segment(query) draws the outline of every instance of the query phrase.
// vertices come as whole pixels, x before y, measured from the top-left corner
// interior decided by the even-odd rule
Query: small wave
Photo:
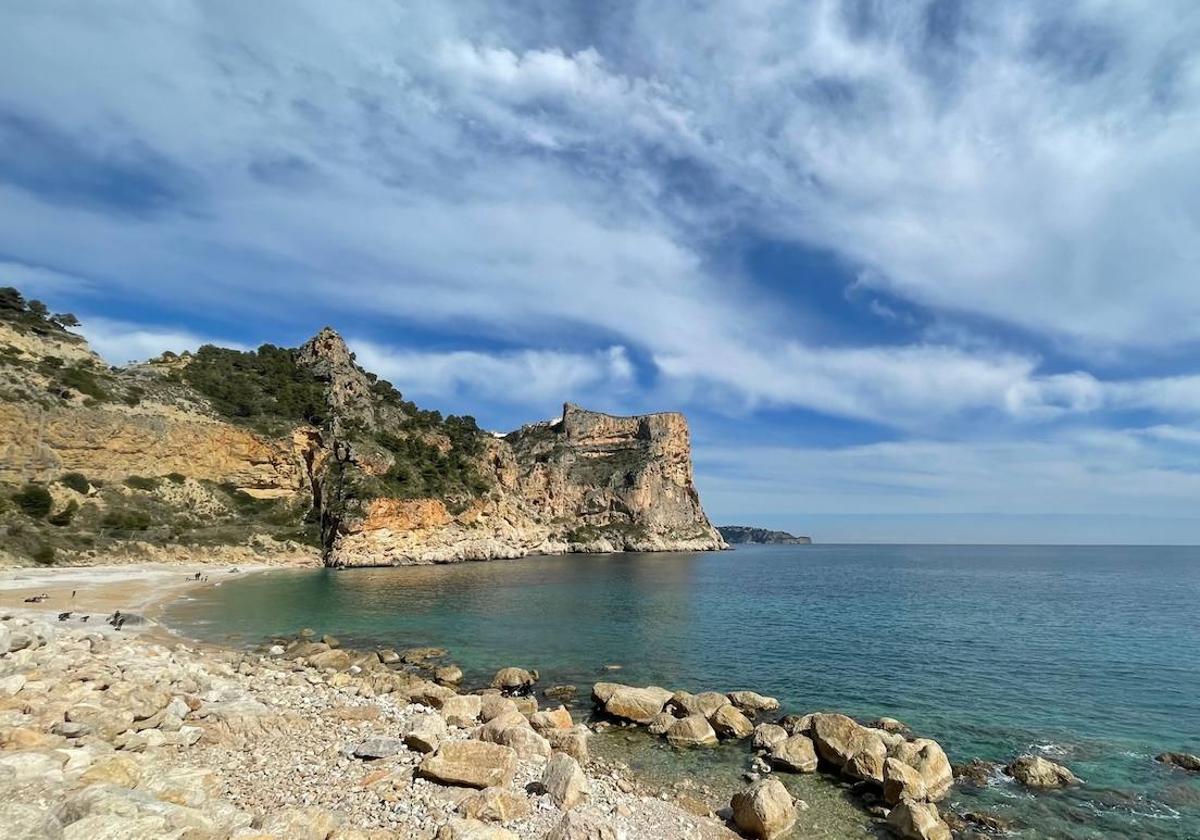
[[[1053,742],[1049,742],[1044,744],[1038,744],[1036,743],[1029,745],[1030,749],[1041,753],[1045,755],[1060,756],[1068,755],[1072,750],[1068,747]]]

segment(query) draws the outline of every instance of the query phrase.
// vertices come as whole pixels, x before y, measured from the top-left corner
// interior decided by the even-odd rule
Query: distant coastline
[[[717,530],[728,544],[732,545],[741,544],[788,544],[793,545],[812,544],[812,539],[808,536],[797,536],[783,531],[737,525],[718,526]]]

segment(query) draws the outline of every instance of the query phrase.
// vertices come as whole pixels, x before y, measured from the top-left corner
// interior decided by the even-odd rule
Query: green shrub
[[[296,351],[265,344],[256,351],[246,352],[205,345],[198,350],[182,374],[186,381],[208,398],[216,410],[224,415],[247,422],[263,431],[278,433],[283,425],[304,422],[322,426],[328,418],[324,383],[311,372],[296,363]]]
[[[28,484],[19,492],[13,495],[13,500],[24,513],[32,518],[39,519],[45,517],[51,510],[53,503],[50,493],[43,486],[32,484]]]
[[[90,482],[82,473],[76,472],[69,472],[59,477],[57,482],[81,494],[87,494],[91,486]]]
[[[69,525],[80,508],[76,501],[71,500],[66,507],[61,511],[48,517],[48,522],[52,525],[60,527]]]
[[[98,402],[103,402],[109,400],[109,395],[93,372],[79,364],[75,364],[62,370],[58,375],[57,380],[62,386],[76,391]]]
[[[183,485],[186,481],[186,477],[182,474],[175,471],[164,476],[173,483]]]
[[[32,558],[38,565],[52,565],[55,561],[55,556],[56,552],[54,547],[47,543],[42,543],[32,552]]]
[[[124,480],[124,484],[133,489],[148,491],[156,489],[159,483],[159,479],[152,477],[146,477],[134,475],[128,477]]]
[[[116,531],[145,531],[152,523],[150,515],[143,511],[128,509],[110,510],[101,520],[102,527]]]

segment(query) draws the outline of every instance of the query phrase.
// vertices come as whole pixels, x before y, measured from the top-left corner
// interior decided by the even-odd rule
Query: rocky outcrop
[[[718,526],[718,530],[723,539],[731,545],[744,544],[811,544],[812,540],[807,536],[796,536],[784,531],[772,530],[746,526]]]
[[[379,497],[364,505],[358,515],[344,518],[330,547],[330,562],[342,565],[394,565],[515,557],[538,553],[689,550],[715,550],[726,546],[703,512],[693,480],[688,427],[683,415],[670,413],[618,418],[566,403],[560,420],[527,426],[500,439],[489,439],[480,467],[495,489],[492,493],[454,505],[443,499],[402,499]]]
[[[1155,761],[1189,771],[1195,773],[1200,773],[1200,756],[1188,753],[1172,752],[1160,753],[1155,757]]]

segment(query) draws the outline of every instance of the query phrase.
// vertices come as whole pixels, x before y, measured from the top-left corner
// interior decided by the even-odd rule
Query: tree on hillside
[[[51,322],[63,328],[71,328],[81,326],[80,322],[74,314],[70,313],[57,313],[50,318]]]
[[[35,299],[30,299],[27,304],[27,311],[32,315],[40,320],[45,320],[49,314],[49,310],[45,304],[39,300]]]
[[[26,305],[23,296],[15,287],[0,287],[0,316],[11,316],[24,314]]]

